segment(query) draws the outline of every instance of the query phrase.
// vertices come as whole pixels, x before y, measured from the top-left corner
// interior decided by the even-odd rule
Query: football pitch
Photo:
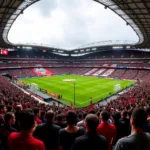
[[[30,78],[22,79],[20,80],[30,84],[32,83],[36,83],[40,89],[41,88],[47,90],[56,94],[62,95],[62,98],[57,101],[59,101],[65,104],[70,105],[71,103],[74,104],[74,82],[75,84],[75,106],[78,107],[85,107],[90,105],[90,100],[91,96],[94,104],[102,99],[107,97],[111,94],[115,93],[114,88],[115,85],[120,84],[122,89],[130,86],[135,83],[134,81],[120,80],[110,79],[102,78],[98,78],[86,76],[68,75],[60,75],[58,76],[45,77],[35,78]],[[76,80],[73,82],[69,81],[71,82],[65,81],[69,79],[70,80]]]

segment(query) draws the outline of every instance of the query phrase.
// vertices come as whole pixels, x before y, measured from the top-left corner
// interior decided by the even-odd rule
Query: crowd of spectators
[[[135,69],[137,70],[121,69],[115,69],[115,71],[108,76],[111,78],[128,79],[132,80],[143,79],[148,76],[150,72],[148,71],[150,70],[139,70]],[[46,68],[49,70],[55,74],[53,75],[66,74],[70,74],[83,75],[90,71],[91,70],[93,69],[91,68]],[[11,75],[12,77],[19,78],[32,77],[36,77],[37,75],[30,69],[16,69],[10,70],[6,69],[8,70],[0,70],[0,74],[7,73]],[[94,73],[89,74],[92,76]],[[106,70],[107,72],[107,69]]]
[[[4,150],[67,150],[84,150],[82,149],[91,150],[93,149],[96,150],[100,149],[105,150],[110,150],[114,148],[116,150],[128,150],[132,149],[143,150],[149,150],[150,148],[150,78],[148,77],[133,88],[129,91],[123,94],[114,100],[108,103],[104,106],[96,105],[92,107],[84,108],[72,108],[64,106],[62,107],[57,106],[54,104],[50,106],[37,101],[29,95],[25,94],[24,92],[14,85],[5,77],[0,76],[0,148]]]
[[[150,73],[149,70],[139,70],[137,75],[136,78],[139,79],[143,79],[147,77],[147,75],[148,77]]]
[[[41,65],[39,66],[48,67],[52,67],[56,68],[60,67],[64,68],[62,67],[69,67],[67,68],[73,67],[75,68],[86,67],[84,68],[89,67],[101,67],[105,66],[107,68],[114,67],[111,65],[114,65],[115,63],[115,65],[123,68],[124,66],[124,68],[131,67],[131,68],[134,67],[139,68],[150,67],[150,63],[143,63],[135,64],[137,63],[132,63],[132,61],[128,61],[128,63],[118,63],[121,61],[100,61],[102,60],[98,61],[88,60],[83,61],[82,59],[82,61],[78,61],[76,62],[72,61],[68,63],[67,64],[67,60],[62,61],[58,60],[57,62],[52,61],[42,62],[43,61],[39,62],[31,63],[30,61],[26,63],[23,62],[23,61],[19,63],[4,63],[0,64],[0,67],[3,68],[12,67],[17,68],[18,66],[23,68],[24,67],[35,67]]]
[[[30,69],[22,69],[22,70],[24,74],[23,78],[24,77],[35,77],[37,75]]]
[[[33,69],[10,69],[12,70],[8,69],[6,70],[0,70],[0,74],[7,73],[11,75],[12,77],[17,78],[33,77],[34,77],[38,76],[31,70]],[[64,74],[71,74],[82,75],[89,71],[90,70],[92,69],[90,68],[45,68],[47,69],[54,73],[55,75]]]
[[[112,78],[120,78],[124,75],[127,70],[125,69],[116,69],[112,74],[111,73],[109,77]]]
[[[25,75],[23,71],[21,70],[23,69],[12,69],[14,70],[10,70],[9,74],[10,73],[11,76],[12,74],[12,77],[16,78],[17,77],[18,78],[25,77]]]
[[[82,75],[86,73],[90,70],[92,69],[90,68],[50,68],[50,69],[53,73],[57,75],[62,74],[71,74]]]
[[[126,71],[122,76],[121,78],[124,79],[136,79],[134,80],[138,79],[136,77],[138,73],[138,70],[126,70]]]
[[[13,59],[10,61],[8,60],[4,60],[0,62],[0,67],[12,67],[17,68],[18,66],[21,67],[34,67],[40,65],[44,67],[69,67],[77,67],[75,68],[84,67],[104,67],[102,66],[108,67],[112,67],[114,64],[118,66],[126,68],[129,67],[140,67],[138,68],[150,67],[150,65],[149,60],[144,61],[144,60],[137,59],[137,60],[132,59],[126,60],[128,59],[122,60],[124,59],[116,59],[112,60],[111,58],[105,59],[85,59],[80,58],[76,59],[71,58],[61,59],[43,59],[41,60],[37,58],[38,59],[28,59],[22,60],[18,59],[18,60]]]

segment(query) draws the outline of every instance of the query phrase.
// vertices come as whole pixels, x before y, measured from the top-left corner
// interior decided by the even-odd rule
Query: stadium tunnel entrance
[[[1,75],[6,77],[12,80],[13,77],[9,74],[7,73],[2,73]]]

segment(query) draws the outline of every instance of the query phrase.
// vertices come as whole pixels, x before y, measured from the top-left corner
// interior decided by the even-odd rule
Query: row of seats
[[[136,70],[124,69],[115,69],[115,71],[111,73],[108,77],[112,78],[129,79],[134,80],[139,79],[143,79],[148,76],[150,75],[150,71],[148,70],[142,70],[134,69]],[[83,75],[90,71],[91,70],[93,69],[91,68],[48,68],[48,70],[50,70],[54,75],[65,74],[70,74]],[[0,70],[0,74],[8,73],[9,74],[13,76],[13,77],[20,78],[29,77],[33,77],[38,76],[31,70],[33,69],[7,69],[5,70]],[[97,69],[94,73],[90,74],[91,76],[97,71]],[[107,70],[108,69],[104,70],[107,71]]]

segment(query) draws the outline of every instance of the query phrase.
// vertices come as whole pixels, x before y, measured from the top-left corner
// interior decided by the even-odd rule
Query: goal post
[[[30,86],[31,90],[36,91],[38,91],[38,84],[33,83],[32,82]]]
[[[117,91],[121,90],[121,85],[120,84],[116,84],[115,86],[114,84],[114,92],[119,92]]]

